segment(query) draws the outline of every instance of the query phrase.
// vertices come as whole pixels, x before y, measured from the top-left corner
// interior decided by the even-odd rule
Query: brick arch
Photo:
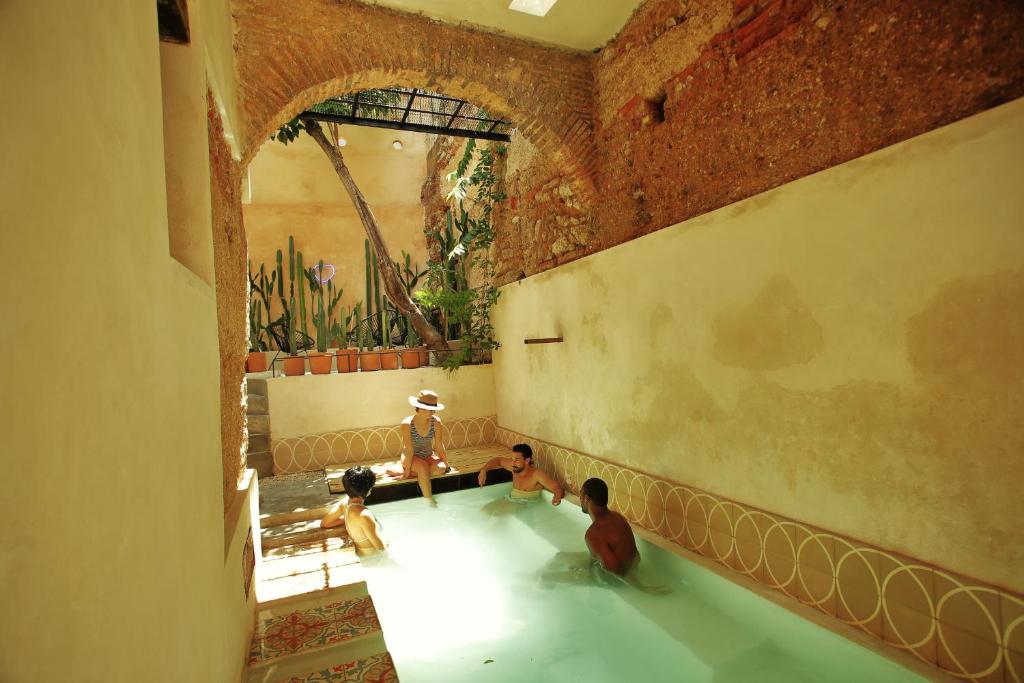
[[[593,80],[589,55],[545,47],[513,38],[429,20],[423,17],[350,1],[295,0],[289,3],[272,3],[261,0],[241,0],[235,3],[236,38],[235,42],[245,134],[244,164],[249,162],[275,129],[310,105],[329,97],[364,89],[396,86],[415,87],[465,99],[509,120],[542,153],[576,179],[588,194],[593,194],[596,159],[593,131]]]

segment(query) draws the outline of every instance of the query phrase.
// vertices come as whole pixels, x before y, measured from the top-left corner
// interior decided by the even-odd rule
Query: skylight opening
[[[509,6],[509,10],[517,11],[540,17],[544,17],[558,0],[512,0]]]

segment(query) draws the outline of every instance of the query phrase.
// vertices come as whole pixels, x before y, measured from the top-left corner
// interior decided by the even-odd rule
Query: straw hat
[[[437,394],[429,390],[421,390],[416,397],[409,396],[409,403],[414,407],[420,408],[433,411],[438,411],[443,410],[445,406],[439,403]]]

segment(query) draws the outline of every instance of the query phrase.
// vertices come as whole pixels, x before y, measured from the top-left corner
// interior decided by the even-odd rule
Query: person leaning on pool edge
[[[513,486],[510,496],[514,499],[534,499],[538,498],[542,489],[547,489],[553,493],[552,505],[558,506],[564,496],[564,490],[555,480],[541,470],[533,466],[533,455],[532,448],[527,444],[522,443],[512,446],[513,457],[495,457],[488,461],[482,468],[478,476],[478,482],[481,487],[486,484],[487,471],[501,467],[513,472]]]
[[[621,514],[608,509],[608,488],[604,481],[599,478],[590,478],[581,486],[580,501],[582,512],[591,516],[592,522],[585,535],[587,545],[592,554],[598,558],[605,569],[620,576],[626,574],[639,558],[632,530],[627,521]]]
[[[444,409],[444,405],[439,403],[438,396],[435,392],[428,390],[421,390],[416,397],[409,397],[409,402],[415,409],[415,413],[402,421],[401,428],[404,450],[402,457],[403,478],[409,478],[416,475],[422,495],[434,505],[430,477],[447,473],[451,468],[448,463],[444,442],[444,427],[435,413]]]
[[[376,475],[370,468],[360,466],[347,469],[343,476],[342,483],[349,500],[337,503],[320,522],[322,528],[331,528],[345,525],[348,533],[356,548],[357,553],[361,555],[384,550],[386,546],[380,535],[380,525],[373,514],[365,505],[365,500],[369,495],[376,481]],[[344,515],[344,522],[340,519]]]

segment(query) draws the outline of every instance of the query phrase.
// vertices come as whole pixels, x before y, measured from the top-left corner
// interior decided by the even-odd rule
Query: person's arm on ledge
[[[336,503],[325,516],[321,520],[319,525],[323,528],[332,528],[344,525],[344,519],[342,519],[346,508],[346,499],[343,498]]]
[[[564,495],[564,489],[558,482],[542,470],[537,469],[537,475],[541,484],[553,494],[552,505],[556,506],[559,505]]]
[[[479,486],[483,487],[486,483],[487,472],[492,469],[503,468],[511,470],[510,460],[501,456],[497,456],[486,462],[479,472],[478,479]]]

